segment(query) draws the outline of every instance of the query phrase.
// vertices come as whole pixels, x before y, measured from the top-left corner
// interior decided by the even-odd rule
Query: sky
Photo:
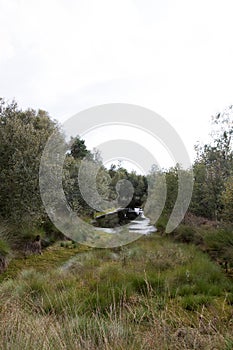
[[[9,101],[14,98],[21,108],[45,109],[51,116],[61,122],[86,108],[108,103],[126,103],[135,104],[153,110],[165,119],[179,134],[192,160],[195,158],[194,146],[198,141],[207,142],[210,129],[210,117],[233,103],[232,87],[233,75],[233,23],[232,19],[233,5],[232,0],[51,0],[0,0],[0,35],[1,39],[0,58],[0,95]],[[106,142],[115,137],[116,130],[107,130],[85,135],[87,146],[91,148],[97,146],[100,139]],[[173,160],[151,144],[157,152],[161,167],[169,167]],[[135,139],[142,144],[147,141],[147,135],[138,136],[135,132]],[[119,133],[127,138],[127,132],[122,129]]]

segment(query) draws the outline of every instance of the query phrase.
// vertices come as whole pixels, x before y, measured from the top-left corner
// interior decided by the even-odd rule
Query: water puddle
[[[143,235],[146,235],[157,231],[155,227],[156,226],[151,225],[150,220],[150,219],[146,217],[142,214],[134,220],[129,223],[130,224],[125,225],[125,229],[126,229],[131,233],[135,232],[135,233]],[[98,231],[104,232],[110,234],[117,234],[122,231],[122,226],[118,227],[112,228],[101,228],[96,227],[95,230]]]

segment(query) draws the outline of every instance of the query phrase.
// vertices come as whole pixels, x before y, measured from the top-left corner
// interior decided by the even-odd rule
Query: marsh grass
[[[229,227],[224,227],[219,229],[213,230],[202,231],[202,235],[203,235],[206,248],[209,252],[210,255],[216,260],[217,260],[222,263],[227,262],[230,269],[233,268],[233,236],[232,231],[233,233],[233,228],[228,226]]]
[[[6,256],[10,253],[10,248],[8,243],[4,240],[0,239],[0,255],[5,257]]]
[[[151,235],[120,249],[111,250],[78,248],[68,249],[59,243],[56,247],[50,247],[44,252],[44,256],[31,257],[26,260],[32,268],[23,269],[23,265],[18,266],[18,274],[12,279],[6,275],[0,286],[0,349],[94,349],[130,349],[135,350],[148,349],[228,349],[233,342],[232,299],[233,286],[231,281],[226,277],[220,267],[210,260],[209,256],[202,253],[193,246],[179,243],[172,243],[168,238]]]
[[[4,257],[8,255],[10,252],[10,248],[9,244],[7,240],[8,234],[8,226],[6,224],[2,223],[0,225],[0,256]]]

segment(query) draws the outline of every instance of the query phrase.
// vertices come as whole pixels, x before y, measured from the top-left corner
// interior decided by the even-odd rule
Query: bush
[[[10,248],[8,244],[5,240],[0,240],[0,256],[4,257],[8,255],[10,251]]]
[[[226,262],[230,264],[230,266],[233,266],[233,230],[232,226],[227,228],[220,228],[222,229],[208,231],[204,236],[204,242],[210,254],[214,259],[219,260],[220,264]]]
[[[202,237],[193,227],[185,225],[180,225],[174,232],[174,236],[175,240],[184,243],[192,243],[198,245],[202,243],[203,242],[203,238]]]
[[[162,215],[158,220],[155,225],[158,232],[162,233],[161,234],[165,232],[166,227],[168,220],[168,218],[167,217]]]
[[[233,236],[232,231],[233,233],[233,229],[232,227],[230,228],[221,228],[217,230],[212,230],[208,232],[205,236],[205,242],[210,248],[217,249],[219,248],[220,249],[223,247],[229,246],[233,247]]]

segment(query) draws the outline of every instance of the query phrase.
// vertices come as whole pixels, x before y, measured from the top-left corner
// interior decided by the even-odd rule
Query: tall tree
[[[211,219],[220,219],[223,209],[222,194],[224,190],[224,185],[232,172],[233,162],[232,144],[233,124],[233,106],[230,106],[221,113],[218,113],[216,116],[212,117],[212,141],[208,144],[206,144],[202,147],[196,147],[198,155],[194,165],[194,170],[195,180],[191,209],[195,214],[205,216]]]
[[[91,153],[87,148],[84,140],[80,139],[80,137],[75,137],[77,138],[71,138],[70,142],[71,146],[70,149],[70,153],[73,157],[75,159],[83,159],[83,158],[91,155]]]
[[[56,122],[52,121],[46,112],[41,110],[37,111],[31,109],[24,111],[20,110],[15,102],[8,104],[2,99],[0,101],[0,215],[5,218],[18,222],[31,218],[35,221],[39,219],[44,212],[40,196],[39,185],[39,173],[40,159],[43,149],[48,138],[57,127]]]
[[[225,221],[232,222],[233,222],[233,175],[229,176],[224,185],[225,185],[224,192],[223,190],[222,197],[222,205],[223,203],[222,217]]]

